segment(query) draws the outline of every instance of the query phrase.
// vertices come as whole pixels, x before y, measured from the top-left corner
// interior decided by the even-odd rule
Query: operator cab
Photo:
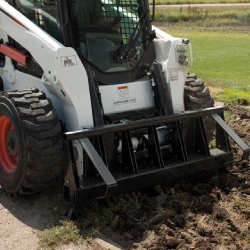
[[[60,42],[75,49],[83,62],[86,68],[94,71],[98,81],[105,84],[109,84],[135,81],[144,76],[155,59],[155,55],[152,41],[154,37],[151,27],[148,0],[7,0],[17,9],[53,37]]]
[[[147,48],[147,40],[140,25],[139,13],[141,9],[137,1],[118,1],[121,3],[110,3],[110,1],[92,0],[77,0],[71,4],[71,10],[72,16],[76,17],[78,25],[78,30],[80,46],[77,50],[80,55],[84,57],[95,66],[104,72],[127,71],[133,69],[139,61]],[[126,47],[130,40],[133,40],[133,42],[129,52]]]

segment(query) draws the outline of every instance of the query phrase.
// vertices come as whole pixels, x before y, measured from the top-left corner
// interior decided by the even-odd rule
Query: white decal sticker
[[[178,80],[179,76],[178,73],[178,69],[172,69],[168,70],[170,71],[170,79],[173,81]]]
[[[77,61],[76,56],[63,56],[62,58],[61,56],[61,61],[62,67],[70,67],[75,66],[77,65]]]
[[[134,97],[130,97],[128,86],[119,86],[118,88],[118,92],[119,100],[112,101],[114,106],[127,104],[136,103],[136,98]]]
[[[119,88],[118,86],[118,91],[119,99],[122,99],[129,98],[129,93],[128,86],[120,86]]]

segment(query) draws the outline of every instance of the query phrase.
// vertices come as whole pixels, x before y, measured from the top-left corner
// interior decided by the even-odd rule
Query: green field
[[[193,66],[189,71],[197,73],[199,77],[204,79],[209,86],[216,90],[216,98],[222,101],[226,101],[238,103],[243,103],[250,102],[250,51],[249,47],[250,39],[250,7],[204,7],[200,8],[194,7],[182,8],[158,8],[156,14],[155,25],[159,27],[174,36],[181,37],[188,37],[192,42],[195,62]]]
[[[225,101],[229,101],[241,103],[244,103],[244,99],[248,99],[250,101],[250,77],[250,50],[249,48],[250,38],[249,34],[241,33],[230,33],[208,32],[185,31],[183,30],[168,30],[167,32],[174,36],[181,37],[185,37],[189,38],[193,46],[194,59],[194,64],[190,71],[197,73],[199,77],[205,79],[206,83],[210,86],[223,88],[223,89],[216,98]]]
[[[216,29],[219,27],[226,28],[227,32],[231,28],[236,27],[238,31],[244,29],[249,31],[250,23],[250,7],[201,7],[190,7],[186,8],[165,8],[157,9],[156,13],[155,20],[159,22],[166,22],[170,24],[170,26],[176,26],[183,27],[181,26],[190,27],[194,27],[196,28],[201,27],[210,28],[216,27]]]
[[[156,0],[156,4],[160,5],[163,4],[205,4],[222,3],[250,3],[250,0]],[[152,0],[149,1],[152,3]]]

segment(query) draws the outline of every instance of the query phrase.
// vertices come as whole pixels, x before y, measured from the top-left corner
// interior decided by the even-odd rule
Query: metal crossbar
[[[217,113],[221,113],[225,110],[224,109],[223,107],[212,107],[214,108],[209,108],[204,110],[192,111],[188,111],[178,114],[171,115],[167,116],[163,116],[150,119],[146,119],[133,122],[113,125],[107,125],[100,127],[95,127],[95,128],[80,130],[82,131],[66,132],[64,135],[66,140],[70,141],[71,140],[86,138],[88,137],[102,135],[107,134],[118,131],[124,131],[130,129],[135,129],[162,123],[166,123],[174,121],[179,120],[183,121],[184,120],[190,119],[201,116],[205,116]]]

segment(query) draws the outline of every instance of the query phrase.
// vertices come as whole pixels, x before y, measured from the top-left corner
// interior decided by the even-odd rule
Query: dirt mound
[[[85,212],[89,215],[90,224],[100,225],[99,226],[104,234],[123,245],[127,249],[149,250],[178,249],[250,249],[250,173],[248,160],[234,165],[226,170],[224,169],[216,172],[200,174],[200,175],[171,184],[163,185],[152,188],[143,192],[136,192],[132,194],[126,194],[100,202],[94,203],[87,207]],[[239,106],[230,106],[227,108],[228,118],[228,123],[246,142],[250,142],[250,113],[245,109]],[[237,147],[233,144],[233,151],[238,151]]]

